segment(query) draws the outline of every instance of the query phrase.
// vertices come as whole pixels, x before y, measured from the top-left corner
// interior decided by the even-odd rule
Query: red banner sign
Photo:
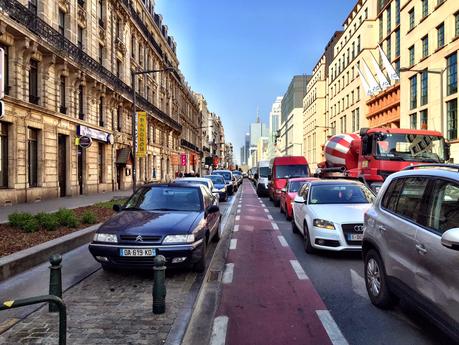
[[[185,154],[181,154],[180,156],[181,166],[186,166],[187,164],[187,155]]]
[[[219,163],[219,157],[214,157],[213,159],[213,163],[214,167],[217,167]]]

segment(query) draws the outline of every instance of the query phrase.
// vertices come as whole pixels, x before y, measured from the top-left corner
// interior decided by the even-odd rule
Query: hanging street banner
[[[186,166],[187,164],[187,155],[185,154],[181,154],[180,157],[181,162],[181,166]]]
[[[137,114],[138,118],[137,135],[137,156],[140,157],[144,157],[146,156],[147,146],[147,116],[146,112],[138,112]]]

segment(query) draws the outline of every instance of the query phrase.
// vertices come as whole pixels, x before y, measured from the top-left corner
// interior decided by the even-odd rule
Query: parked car
[[[269,197],[273,202],[275,206],[279,206],[281,190],[285,187],[287,180],[291,178],[302,177],[310,177],[310,172],[308,163],[305,157],[301,156],[286,156],[284,157],[275,157],[270,162],[270,168],[271,172],[269,177],[268,190]]]
[[[268,195],[268,180],[269,176],[271,173],[271,171],[269,167],[269,161],[265,160],[266,161],[258,161],[257,163],[256,172],[254,176],[255,186],[256,192],[259,197],[266,196]]]
[[[370,207],[374,199],[374,195],[370,189],[360,182],[352,180],[316,180],[305,183],[294,200],[292,226],[293,232],[302,234],[304,241],[305,251],[312,254],[319,249],[335,251],[354,250],[361,250],[363,234],[363,226],[364,214]]]
[[[280,212],[286,215],[287,220],[291,220],[293,215],[293,206],[294,200],[297,194],[300,189],[306,182],[316,180],[315,178],[294,178],[288,180],[286,186],[281,190],[280,201]]]
[[[104,269],[110,269],[115,267],[126,268],[138,267],[151,269],[154,257],[160,254],[166,256],[168,266],[188,265],[200,272],[205,270],[207,246],[212,239],[218,240],[221,236],[220,229],[221,216],[219,208],[213,203],[214,198],[206,186],[198,185],[173,183],[171,184],[156,184],[141,186],[128,200],[124,206],[114,205],[114,209],[118,213],[102,224],[97,231],[89,247],[91,253]]]
[[[212,180],[207,178],[201,177],[186,177],[184,178],[179,178],[174,181],[174,183],[180,183],[184,184],[187,183],[194,184],[203,185],[208,188],[209,191],[214,195],[215,199],[215,204],[218,205],[218,202],[220,198],[219,192],[218,191],[215,187]]]
[[[227,170],[214,170],[211,175],[215,175],[215,174],[223,176],[227,185],[227,190],[229,195],[233,195],[237,190],[237,184],[236,179],[233,175],[231,171]]]
[[[219,193],[219,200],[222,201],[227,201],[228,199],[227,187],[224,179],[223,176],[219,175],[207,175],[203,177],[210,179],[211,180],[212,180],[215,190]]]
[[[243,177],[241,172],[238,170],[233,170],[235,171],[232,171],[234,177],[235,175],[237,182],[239,187],[241,185],[243,181]]]
[[[414,166],[389,176],[384,183],[373,206],[365,216],[365,229],[363,243],[364,271],[367,291],[371,301],[376,307],[389,308],[399,297],[408,300],[415,308],[428,317],[441,329],[457,341],[459,337],[459,165],[450,165],[451,169],[437,168],[432,164],[425,169],[418,169],[419,166]]]

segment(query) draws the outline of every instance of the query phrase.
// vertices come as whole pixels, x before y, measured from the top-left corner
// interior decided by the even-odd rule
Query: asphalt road
[[[291,225],[267,197],[262,200],[278,225],[281,232],[294,252],[298,260],[316,288],[348,342],[352,345],[396,345],[401,344],[414,345],[453,344],[452,340],[445,337],[442,333],[414,311],[404,302],[389,311],[380,310],[372,305],[367,295],[364,279],[363,266],[360,253],[330,253],[326,252],[309,256],[304,250],[302,238],[292,232]]]

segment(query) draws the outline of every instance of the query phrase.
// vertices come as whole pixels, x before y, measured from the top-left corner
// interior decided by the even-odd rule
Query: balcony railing
[[[70,59],[78,65],[83,70],[96,74],[98,78],[119,93],[131,100],[132,88],[126,84],[115,75],[92,58],[76,45],[66,38],[26,7],[16,0],[0,0],[0,8],[13,20],[23,25],[53,47],[58,50],[57,55]],[[153,114],[158,120],[162,121],[175,130],[180,132],[182,128],[180,124],[158,108],[149,102],[143,97],[137,94],[137,103],[139,107]]]

